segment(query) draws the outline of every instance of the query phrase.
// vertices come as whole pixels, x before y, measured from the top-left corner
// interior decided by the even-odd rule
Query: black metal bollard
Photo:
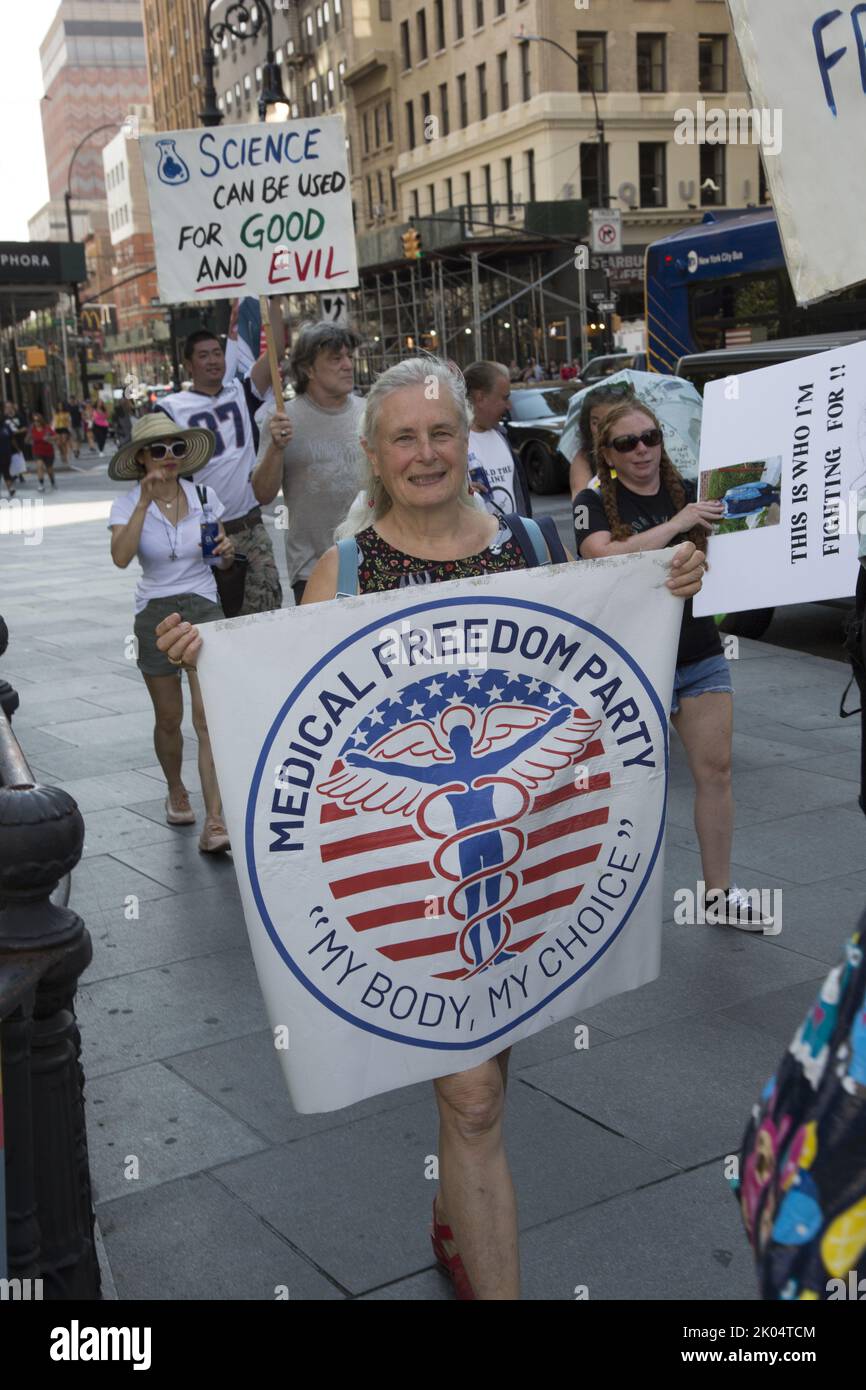
[[[7,1239],[9,1278],[42,1278],[44,1297],[58,1299],[95,1299],[100,1297],[100,1280],[93,1233],[93,1213],[87,1149],[79,1033],[73,1011],[78,978],[91,960],[91,941],[79,915],[50,896],[81,857],[85,829],[75,801],[60,789],[35,785],[5,716],[0,716],[0,915],[0,1031],[6,1123]]]

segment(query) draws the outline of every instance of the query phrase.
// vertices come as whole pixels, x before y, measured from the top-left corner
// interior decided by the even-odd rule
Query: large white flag
[[[221,621],[206,628],[200,668],[208,721],[253,952],[293,1102],[300,1112],[331,1110],[408,1083],[467,1069],[579,1009],[655,978],[659,967],[668,713],[682,606],[665,587],[670,555],[652,554],[505,573]]]

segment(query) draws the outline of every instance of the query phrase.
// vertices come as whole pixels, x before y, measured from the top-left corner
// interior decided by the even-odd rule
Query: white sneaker
[[[708,925],[723,925],[754,933],[763,932],[774,925],[774,917],[762,913],[761,906],[753,901],[754,895],[733,885],[727,891],[719,890],[709,890],[705,896],[705,906],[706,921]]]

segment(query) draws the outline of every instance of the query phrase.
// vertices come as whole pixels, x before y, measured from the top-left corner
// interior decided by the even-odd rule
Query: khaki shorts
[[[179,612],[184,620],[197,626],[224,617],[220,605],[197,594],[180,594],[152,599],[135,618],[134,629],[138,652],[137,664],[142,673],[149,676],[180,676],[182,670],[170,662],[164,653],[157,648],[155,630],[158,624],[172,613]]]

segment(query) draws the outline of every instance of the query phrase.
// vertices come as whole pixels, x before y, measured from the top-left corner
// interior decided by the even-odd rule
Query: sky
[[[4,40],[0,47],[0,227],[0,241],[24,241],[28,239],[27,221],[48,199],[48,185],[40,115],[40,100],[44,90],[38,49],[58,8],[58,0],[27,0],[14,6],[14,17],[5,11],[12,8],[11,0],[3,0]]]

